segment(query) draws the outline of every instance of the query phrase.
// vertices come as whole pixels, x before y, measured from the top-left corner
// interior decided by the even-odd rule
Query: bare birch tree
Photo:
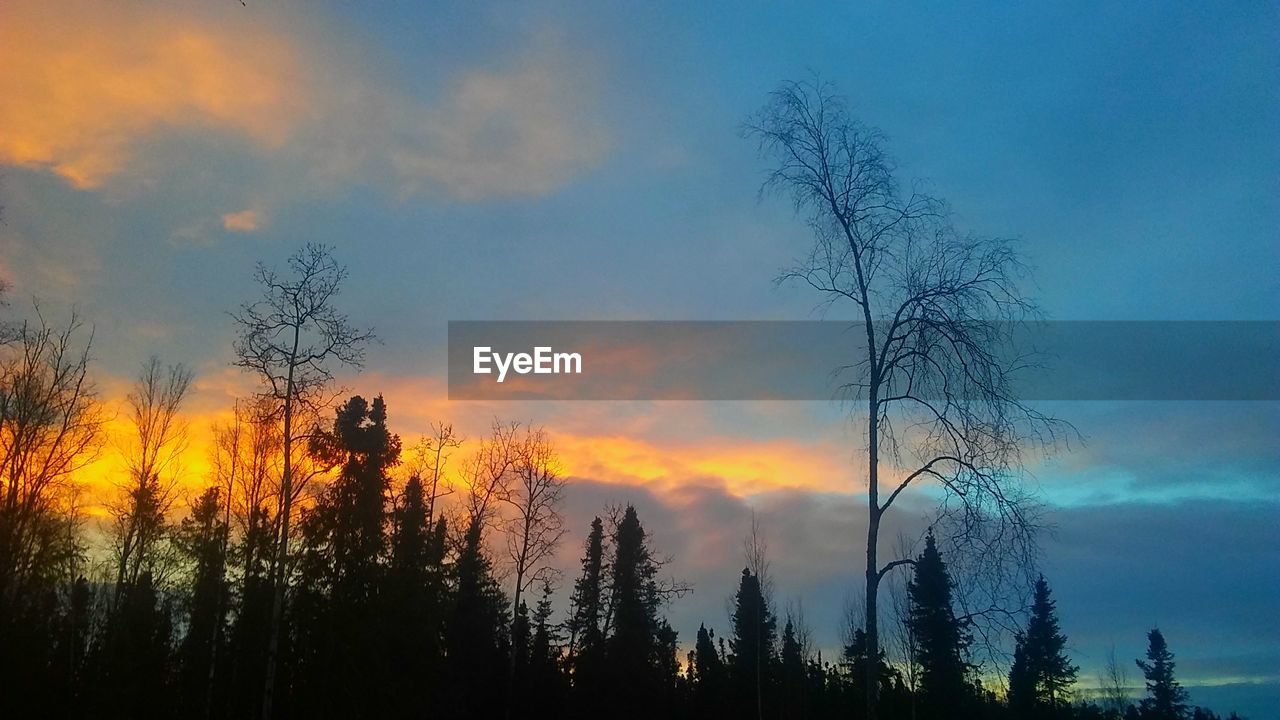
[[[365,345],[374,338],[372,331],[355,327],[334,304],[348,272],[333,259],[331,248],[310,243],[290,257],[285,275],[260,263],[254,276],[263,290],[263,297],[232,314],[239,327],[234,347],[236,358],[235,364],[255,374],[263,386],[262,395],[273,402],[273,412],[281,426],[282,464],[273,569],[273,597],[262,711],[264,720],[271,718],[276,679],[287,572],[291,510],[298,490],[295,474],[295,445],[309,433],[312,427],[298,423],[300,414],[314,414],[332,399],[325,395],[333,381],[333,364],[362,367]]]
[[[865,439],[868,496],[865,571],[865,630],[871,658],[879,651],[878,590],[887,573],[912,561],[906,556],[883,561],[878,553],[881,521],[905,491],[923,483],[936,483],[945,495],[936,524],[948,526],[942,533],[959,548],[979,548],[990,557],[1023,556],[1033,544],[1034,520],[1018,481],[1024,443],[1052,441],[1055,423],[1013,397],[1011,377],[1024,360],[1009,352],[1014,325],[1035,316],[1035,307],[1020,291],[1021,262],[1007,241],[962,235],[949,224],[944,203],[919,191],[902,191],[880,132],[854,120],[829,85],[816,81],[782,85],[744,128],[773,166],[763,188],[788,194],[816,237],[810,254],[779,280],[799,280],[820,292],[827,304],[848,303],[860,321],[859,356],[847,359],[843,372],[856,375],[845,387],[858,409],[853,415]],[[868,718],[877,717],[878,693],[873,674],[868,674]]]

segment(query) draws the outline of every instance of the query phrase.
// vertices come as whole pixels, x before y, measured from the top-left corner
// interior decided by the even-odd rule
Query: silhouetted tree
[[[1059,708],[1076,679],[1078,669],[1065,654],[1066,638],[1061,632],[1047,581],[1041,575],[1036,582],[1031,613],[1025,633],[1019,635],[1015,648],[1014,660],[1009,677],[1009,703],[1024,717],[1056,717]]]
[[[1142,720],[1185,720],[1188,714],[1187,696],[1186,692],[1174,677],[1175,662],[1173,653],[1169,650],[1165,638],[1157,627],[1148,632],[1149,647],[1146,654],[1147,660],[1136,661],[1146,680],[1147,697],[1141,700],[1140,706]]]
[[[604,559],[604,529],[601,517],[594,517],[586,543],[581,572],[576,582],[571,600],[571,613],[568,623],[569,639],[568,660],[579,710],[583,715],[596,715],[601,711],[597,703],[601,689],[604,651],[603,623],[605,614]]]
[[[131,443],[126,450],[128,477],[119,489],[120,497],[111,505],[113,550],[116,567],[115,599],[118,603],[122,591],[136,583],[144,571],[151,573],[154,582],[168,572],[163,544],[170,529],[167,515],[173,503],[179,465],[187,443],[187,425],[179,413],[192,380],[192,373],[180,364],[165,367],[153,356],[145,365],[127,399],[129,421],[131,425]]]
[[[920,667],[920,717],[929,720],[962,717],[971,705],[971,689],[966,680],[967,668],[964,656],[969,639],[963,624],[955,616],[952,604],[952,583],[931,531],[926,537],[926,546],[915,562],[914,577],[907,586],[911,606],[909,620],[916,642],[917,662]]]
[[[220,491],[218,487],[209,487],[201,494],[192,506],[188,517],[183,519],[175,533],[175,544],[190,568],[186,607],[186,631],[179,647],[181,701],[187,717],[208,717],[213,707],[218,657],[216,647],[222,643],[225,635],[227,597],[229,590],[225,574],[226,556],[225,534],[226,530]]]
[[[469,521],[453,571],[455,592],[445,634],[445,656],[447,660],[447,683],[452,710],[466,717],[496,717],[502,714],[504,694],[494,688],[501,688],[506,675],[509,640],[507,636],[507,613],[508,601],[494,577],[491,562],[484,551],[481,520],[474,516]]]
[[[386,625],[385,644],[390,671],[384,681],[388,686],[389,712],[396,717],[416,716],[421,708],[416,696],[425,688],[433,695],[440,686],[441,633],[444,608],[444,582],[445,526],[443,517],[432,528],[428,516],[428,506],[421,479],[415,474],[409,478],[393,515],[390,565],[385,579],[384,600]]]
[[[664,710],[671,691],[669,669],[675,658],[668,625],[658,617],[660,599],[657,583],[657,566],[648,545],[645,532],[633,506],[628,505],[617,527],[611,573],[611,632],[605,642],[606,691],[611,703],[609,714],[619,717],[650,717],[659,710]],[[666,658],[667,652],[672,652],[674,657]]]
[[[334,304],[347,271],[334,260],[330,248],[310,243],[289,258],[287,277],[260,263],[254,276],[263,290],[263,298],[245,306],[232,315],[238,325],[238,336],[234,346],[237,365],[255,374],[263,385],[262,397],[273,401],[281,427],[283,465],[279,493],[279,509],[272,570],[273,592],[265,670],[262,712],[263,720],[271,720],[277,672],[277,660],[285,602],[286,573],[292,505],[301,484],[295,479],[293,445],[299,434],[294,420],[304,411],[315,410],[324,402],[323,391],[333,380],[330,364],[334,362],[356,367],[362,366],[364,346],[373,336],[371,331],[356,329]]]
[[[0,446],[0,675],[12,686],[21,686],[32,668],[28,658],[39,655],[43,650],[28,645],[30,617],[60,583],[69,583],[76,577],[73,567],[83,548],[77,534],[79,516],[72,477],[96,455],[104,420],[88,370],[91,341],[80,319],[74,313],[63,327],[51,325],[36,306],[34,320],[0,326]]]
[[[733,686],[733,696],[739,705],[737,714],[763,718],[767,707],[772,708],[771,689],[775,662],[776,619],[766,603],[758,577],[744,567],[736,595],[732,621],[732,634],[729,639],[731,654],[729,660],[730,675]]]
[[[389,485],[388,470],[398,462],[401,440],[387,429],[387,406],[380,395],[371,403],[356,395],[338,409],[331,428],[314,432],[309,450],[322,466],[341,468],[336,477],[324,489],[314,507],[304,513],[300,529],[302,534],[298,597],[295,608],[297,677],[295,712],[300,702],[344,715],[370,712],[384,696],[379,690],[385,673],[383,648],[378,632],[382,609],[378,604],[383,578],[381,561],[386,551],[384,505]]]
[[[1032,546],[1030,533],[1035,524],[1015,480],[1024,438],[1052,437],[1054,422],[1016,400],[1009,383],[1013,372],[1027,360],[1007,353],[1013,327],[1035,309],[1021,293],[1021,263],[1007,241],[964,236],[949,225],[943,203],[918,192],[903,193],[885,151],[883,134],[854,120],[828,84],[791,82],[774,91],[765,107],[748,121],[745,133],[758,140],[760,153],[775,163],[764,185],[790,195],[798,211],[806,212],[816,240],[808,259],[782,277],[802,281],[824,294],[831,303],[849,301],[863,324],[866,345],[841,364],[858,374],[845,387],[867,410],[859,417],[866,437],[868,504],[865,574],[865,632],[871,648],[879,648],[878,589],[887,572],[908,562],[905,557],[882,564],[878,554],[881,520],[901,494],[914,484],[934,480],[946,494],[942,515],[957,525],[955,535],[962,546],[977,546],[984,560],[1006,568],[1021,566]],[[907,465],[882,497],[880,463],[883,452]],[[875,719],[877,689],[868,685],[867,718]],[[1004,572],[986,572],[983,578],[1004,581]],[[910,434],[893,432],[909,426]]]
[[[689,658],[689,674],[692,685],[692,714],[697,717],[711,718],[726,711],[727,693],[728,688],[727,671],[723,660],[714,643],[714,633],[701,624],[696,637],[695,646]]]

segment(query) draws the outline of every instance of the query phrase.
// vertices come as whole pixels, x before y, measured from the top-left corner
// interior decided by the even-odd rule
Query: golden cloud
[[[276,171],[262,190],[269,196],[342,187],[354,182],[384,188],[401,197],[426,191],[464,200],[507,195],[543,195],[595,164],[608,149],[608,138],[592,117],[590,63],[576,62],[555,42],[536,39],[531,48],[507,58],[507,65],[458,71],[440,96],[424,100],[384,87],[377,72],[352,59],[367,54],[351,40],[334,41],[316,29],[314,18],[277,18],[266,11],[240,12],[241,8],[202,11],[191,6],[161,10],[126,4],[16,1],[0,8],[0,163],[49,169],[79,188],[94,188],[127,171],[155,134],[178,128],[230,136],[270,150]],[[247,231],[250,217],[222,217],[226,230]]]
[[[221,219],[224,230],[232,232],[248,233],[255,231],[259,228],[263,219],[260,212],[251,209],[248,209],[237,212],[224,214]]]
[[[127,167],[135,150],[155,130],[177,127],[202,127],[239,133],[268,148],[283,143],[298,116],[299,57],[285,37],[254,26],[219,27],[159,11],[118,4],[63,2],[7,2],[0,11],[0,153],[0,161],[16,165],[48,168],[80,188],[93,188]]]

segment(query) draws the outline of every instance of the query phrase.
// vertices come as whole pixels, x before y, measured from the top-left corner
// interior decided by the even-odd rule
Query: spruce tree
[[[605,665],[607,694],[614,706],[610,714],[616,717],[651,717],[661,706],[668,694],[664,676],[669,666],[664,653],[671,647],[659,637],[664,625],[657,616],[659,601],[656,583],[657,569],[646,541],[646,535],[633,506],[627,506],[617,528],[614,555],[610,576],[611,582],[612,631],[605,643]]]
[[[191,566],[191,582],[187,600],[187,630],[179,649],[181,668],[181,692],[184,709],[191,716],[203,715],[205,707],[214,702],[214,683],[220,665],[226,665],[221,647],[224,638],[227,602],[229,590],[225,575],[225,540],[226,526],[222,519],[222,500],[218,487],[209,487],[195,502],[188,517],[181,522],[175,535],[176,544]]]
[[[1046,580],[1040,575],[1035,586],[1032,610],[1025,635],[1021,639],[1025,677],[1018,677],[1020,702],[1025,698],[1026,706],[1040,716],[1055,717],[1075,680],[1078,669],[1065,654],[1066,638],[1061,632],[1056,614],[1056,607]],[[1011,670],[1010,685],[1012,694],[1014,690],[1014,677]]]
[[[791,619],[789,618],[784,627],[781,644],[779,676],[780,674],[780,707],[783,713],[783,717],[794,718],[806,717],[808,709],[807,667],[801,646]]]
[[[387,410],[381,395],[371,403],[354,395],[336,411],[332,427],[312,434],[308,450],[321,466],[338,467],[338,473],[322,492],[314,507],[304,512],[300,527],[301,534],[300,581],[290,613],[294,631],[292,659],[292,712],[305,715],[332,712],[349,715],[386,710],[377,704],[388,699],[381,687],[387,673],[385,648],[377,629],[384,609],[379,605],[386,548],[385,502],[390,483],[388,472],[398,461],[401,441],[387,429]]]
[[[914,578],[908,583],[908,596],[910,601],[909,624],[916,641],[915,649],[916,661],[920,668],[920,717],[926,720],[939,720],[963,716],[972,705],[971,688],[966,681],[967,665],[963,657],[969,640],[963,623],[956,618],[952,606],[952,583],[931,531],[926,537],[926,547],[915,563]]]
[[[463,544],[453,568],[454,582],[454,595],[445,633],[446,676],[453,711],[464,717],[498,717],[502,715],[503,693],[494,691],[504,685],[510,643],[506,633],[508,601],[493,575],[492,564],[483,547],[483,524],[477,519],[471,519],[463,538]]]
[[[1148,696],[1141,701],[1140,709],[1143,720],[1184,720],[1187,716],[1188,709],[1186,692],[1174,677],[1174,656],[1169,649],[1161,631],[1156,628],[1148,632],[1149,646],[1147,652],[1147,661],[1137,660],[1137,664],[1144,674]]]
[[[733,695],[739,706],[737,710],[740,716],[763,718],[771,705],[771,688],[775,661],[776,619],[768,607],[758,578],[748,569],[743,568],[732,617],[733,631],[729,641],[731,652],[729,667],[734,690]]]
[[[725,712],[726,670],[724,663],[714,643],[714,632],[700,625],[690,663],[690,674],[692,685],[693,712],[696,716],[709,718],[717,716]]]
[[[581,573],[575,584],[571,602],[571,615],[568,622],[569,638],[569,662],[578,709],[584,715],[597,715],[600,711],[604,648],[603,625],[604,615],[604,532],[602,518],[596,517],[592,521],[585,547]]]

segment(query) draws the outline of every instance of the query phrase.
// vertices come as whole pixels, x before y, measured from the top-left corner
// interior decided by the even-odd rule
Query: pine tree
[[[302,714],[332,712],[347,715],[369,712],[387,697],[380,687],[386,674],[384,647],[376,631],[380,621],[379,590],[384,577],[382,561],[387,547],[384,506],[389,485],[388,470],[398,462],[401,440],[387,429],[387,409],[381,395],[371,403],[355,395],[338,409],[331,428],[314,432],[308,450],[322,466],[340,468],[336,477],[326,486],[315,506],[304,513],[300,526],[301,535],[300,582],[291,611],[295,631],[293,700],[295,712]]]
[[[665,626],[657,616],[659,601],[656,584],[657,569],[647,544],[646,535],[633,506],[628,506],[617,528],[614,558],[610,574],[612,587],[612,632],[605,642],[606,689],[615,709],[611,714],[617,717],[651,717],[662,705],[669,694],[665,675],[670,666],[664,655],[671,647],[658,636]]]
[[[1026,636],[1020,632],[1016,635],[1014,651],[1008,679],[1008,705],[1015,718],[1032,718],[1036,710],[1036,680],[1027,658]]]
[[[585,547],[581,574],[576,581],[571,602],[571,615],[568,622],[569,640],[569,665],[579,712],[585,716],[594,716],[600,712],[604,647],[603,627],[604,611],[604,533],[602,520],[598,516],[592,521]]]
[[[695,647],[690,660],[690,675],[692,683],[693,712],[701,717],[716,717],[725,712],[726,670],[724,663],[714,643],[714,632],[700,624],[696,639]]]
[[[735,600],[735,607],[732,617],[733,632],[729,642],[731,653],[729,665],[735,697],[740,705],[739,715],[763,718],[771,705],[771,690],[775,660],[776,620],[768,607],[758,578],[744,567]]]
[[[1022,655],[1022,668],[1016,667],[1018,658],[1015,651],[1015,667],[1011,669],[1010,682],[1011,703],[1016,700],[1032,716],[1056,717],[1058,709],[1076,679],[1078,668],[1071,663],[1065,652],[1066,638],[1060,631],[1056,610],[1047,581],[1041,576],[1036,583],[1031,614],[1025,634],[1018,639]],[[1017,678],[1013,670],[1019,670]]]
[[[1137,660],[1137,664],[1144,674],[1148,696],[1141,701],[1140,709],[1143,720],[1185,720],[1188,710],[1186,690],[1174,679],[1175,657],[1169,649],[1161,631],[1156,628],[1148,632],[1149,646],[1147,652],[1147,661]]]
[[[421,709],[416,696],[425,689],[432,694],[440,686],[441,636],[444,593],[443,578],[444,526],[431,527],[422,481],[415,474],[407,482],[393,516],[392,524],[391,555],[384,585],[381,591],[385,650],[388,665],[387,694],[391,700],[387,713],[397,717],[414,717]]]
[[[967,666],[963,658],[969,640],[963,624],[955,617],[952,605],[952,584],[931,531],[926,537],[926,547],[915,563],[914,578],[907,584],[910,603],[909,624],[916,641],[916,661],[920,668],[919,688],[921,717],[930,720],[962,716],[972,704],[971,689],[966,680]]]
[[[195,502],[188,517],[181,522],[175,536],[177,547],[191,565],[191,583],[187,601],[187,629],[179,649],[181,668],[181,689],[183,706],[190,716],[203,716],[205,708],[214,702],[214,680],[223,657],[219,657],[225,633],[226,613],[229,588],[225,575],[226,560],[224,539],[227,528],[222,518],[222,499],[218,487],[209,487]]]
[[[445,632],[445,648],[447,684],[453,711],[464,717],[501,717],[503,693],[494,690],[504,686],[510,642],[506,632],[508,600],[494,577],[491,562],[483,548],[483,524],[477,519],[471,519],[464,535],[462,547],[453,566],[454,596]]]
[[[520,695],[523,699],[524,714],[530,717],[550,717],[564,710],[568,690],[567,679],[560,667],[561,638],[556,627],[551,623],[552,609],[551,595],[552,591],[550,583],[544,582],[541,596],[532,616],[534,626],[529,655],[529,669],[524,678],[524,689]]]
[[[785,717],[803,718],[808,715],[807,678],[807,669],[805,659],[792,620],[788,619],[784,627],[781,645],[780,660],[780,706]]]

